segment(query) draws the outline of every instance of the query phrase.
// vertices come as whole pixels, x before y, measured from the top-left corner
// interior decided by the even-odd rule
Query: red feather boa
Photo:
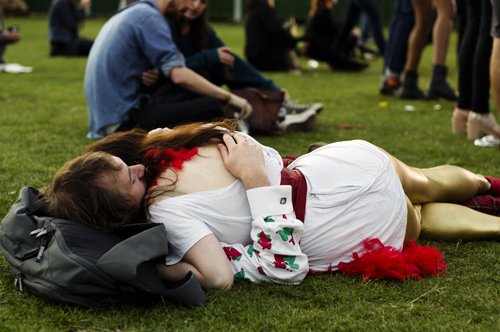
[[[390,246],[384,246],[379,239],[364,240],[363,242],[365,253],[361,256],[357,252],[353,253],[353,261],[348,263],[342,262],[338,264],[338,268],[341,273],[348,275],[360,275],[364,280],[371,279],[397,279],[402,280],[408,278],[420,279],[425,276],[438,275],[447,268],[443,260],[443,256],[438,249],[430,246],[418,245],[416,241],[412,241],[405,245],[401,252]]]

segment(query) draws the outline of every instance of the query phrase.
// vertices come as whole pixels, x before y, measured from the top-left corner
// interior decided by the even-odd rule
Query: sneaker
[[[401,86],[401,81],[399,78],[395,77],[388,77],[383,80],[383,81],[379,91],[380,91],[380,94],[390,96],[394,96],[396,92]]]
[[[285,109],[287,115],[288,114],[292,114],[301,113],[307,110],[312,109],[317,113],[318,113],[322,110],[323,106],[324,105],[320,103],[306,104],[300,104],[292,101],[286,100],[282,102],[282,109]]]
[[[474,140],[474,145],[478,147],[495,147],[500,146],[500,139],[499,139],[492,135],[487,135],[480,138]]]
[[[284,120],[280,122],[280,128],[283,133],[290,132],[298,131],[309,132],[315,129],[316,121],[316,111],[313,109],[308,109],[300,113],[291,114],[287,114]]]

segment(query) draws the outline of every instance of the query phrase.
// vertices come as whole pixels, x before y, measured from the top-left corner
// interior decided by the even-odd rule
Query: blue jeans
[[[387,68],[393,73],[400,75],[403,71],[405,66],[407,50],[408,40],[414,24],[414,14],[411,0],[396,0],[392,19],[390,25],[390,30],[388,39],[386,45],[386,49],[384,57],[384,72]]]
[[[232,68],[221,64],[207,68],[202,72],[197,72],[201,75],[205,77],[214,84],[220,86],[225,84],[231,89],[238,89],[248,87],[252,87],[260,89],[277,90],[281,90],[272,80],[266,78],[257,70],[251,65],[238,56],[234,54],[234,62]]]

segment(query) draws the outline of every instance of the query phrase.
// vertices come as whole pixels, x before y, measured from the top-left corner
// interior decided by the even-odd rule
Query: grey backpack
[[[205,295],[197,279],[192,274],[188,274],[183,281],[170,283],[161,279],[156,269],[156,265],[168,252],[165,230],[162,224],[143,223],[124,226],[119,232],[113,233],[104,232],[71,221],[53,218],[45,215],[40,200],[40,193],[32,187],[25,187],[21,191],[18,199],[12,206],[0,225],[0,248],[11,268],[16,288],[21,291],[27,291],[38,296],[61,302],[88,307],[102,307],[122,303],[153,304],[162,297],[174,303],[185,305],[204,305]]]

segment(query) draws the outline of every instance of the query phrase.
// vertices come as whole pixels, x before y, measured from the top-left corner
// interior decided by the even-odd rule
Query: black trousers
[[[151,130],[156,128],[173,127],[177,125],[193,122],[206,122],[223,119],[224,115],[223,111],[224,105],[220,100],[212,97],[198,95],[178,88],[174,88],[175,91],[168,91],[163,87],[143,99],[138,108],[134,109],[129,112],[129,118],[117,129],[121,131],[136,128],[141,128],[147,130]]]
[[[466,25],[460,48],[459,57],[458,85],[459,95],[457,106],[462,109],[471,110],[478,113],[489,113],[490,84],[489,67],[492,48],[492,38],[490,34],[491,28],[492,9],[490,0],[466,0]]]
[[[72,42],[68,43],[64,42],[58,42],[52,41],[51,44],[50,56],[88,56],[88,55],[93,44],[93,40],[88,39],[84,38],[80,38]]]

